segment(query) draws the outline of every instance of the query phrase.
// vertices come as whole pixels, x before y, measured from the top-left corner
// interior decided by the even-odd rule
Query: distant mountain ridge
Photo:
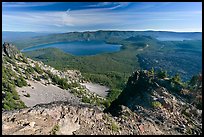
[[[92,39],[106,39],[112,37],[119,37],[124,38],[133,37],[139,35],[151,36],[155,38],[162,38],[166,37],[175,38],[183,38],[183,40],[201,40],[202,38],[202,33],[200,32],[178,32],[160,31],[106,31],[101,30],[97,31],[93,31],[77,32],[72,32],[57,34],[52,34],[48,36],[56,36],[61,35],[61,36],[65,35],[72,36],[76,36],[84,38],[86,40],[87,38]]]
[[[178,32],[158,31],[107,31],[100,30],[98,31],[92,31],[78,32],[58,33],[45,35],[41,35],[33,37],[29,37],[28,39],[24,40],[18,39],[18,41],[14,41],[17,48],[21,50],[22,49],[26,47],[35,46],[35,45],[51,43],[57,42],[74,41],[78,41],[95,40],[108,41],[106,40],[114,39],[118,40],[125,39],[139,35],[151,36],[151,37],[163,40],[202,40],[202,32]]]
[[[33,37],[38,36],[48,35],[50,33],[46,33],[40,32],[42,33],[38,32],[22,32],[8,31],[2,31],[2,42],[5,41],[11,42],[13,41],[29,38]]]

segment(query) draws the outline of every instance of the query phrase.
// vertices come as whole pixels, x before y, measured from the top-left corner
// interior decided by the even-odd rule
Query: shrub
[[[153,67],[152,66],[151,70],[148,71],[148,75],[153,75],[154,77],[154,72],[155,72]]]
[[[33,78],[38,81],[40,81],[40,77],[38,76],[34,76]]]
[[[22,74],[19,68],[17,67],[15,67],[14,70],[16,71],[20,74]]]
[[[70,84],[70,86],[75,88],[76,87],[80,87],[80,85],[78,83],[74,82]]]
[[[37,63],[35,63],[35,65],[34,69],[37,73],[42,74],[43,72],[43,70],[41,69]]]
[[[18,94],[16,90],[14,90],[16,89],[12,90],[12,93],[13,97],[11,97],[15,100],[19,100],[20,99]]]
[[[56,132],[59,131],[59,125],[55,125],[52,130],[51,133],[51,135],[56,135]]]
[[[119,130],[119,126],[114,122],[112,122],[111,127],[112,130],[116,132],[117,131]]]
[[[14,65],[16,65],[15,61],[11,59],[7,59],[8,62]]]
[[[152,107],[157,108],[161,108],[162,106],[162,104],[161,103],[157,101],[153,101],[152,103]]]
[[[16,85],[19,87],[27,86],[27,83],[21,75],[19,79],[16,79]]]
[[[25,72],[26,79],[29,79],[30,77],[29,73],[26,71]]]
[[[7,104],[3,104],[3,108],[6,110],[11,110],[11,109]]]
[[[46,75],[42,75],[42,78],[46,80],[48,80],[49,76],[48,78],[48,75],[44,74]]]
[[[34,73],[34,69],[30,66],[28,66],[26,70],[26,72],[28,72],[30,74]]]
[[[100,98],[99,100],[96,96],[96,98],[94,98],[95,104],[98,106],[102,105],[101,104]],[[93,101],[93,103],[94,103],[94,102]]]
[[[57,84],[63,89],[68,89],[69,87],[68,82],[67,84],[67,79],[63,78],[59,79],[59,80]]]
[[[49,71],[47,71],[48,76],[51,78],[52,82],[59,85],[62,89],[66,89],[70,88],[70,86],[67,82],[67,79],[63,78],[58,77],[60,76],[54,75]]]
[[[83,95],[82,102],[86,103],[90,103],[90,99],[84,96]]]
[[[157,74],[158,79],[159,78],[163,78],[161,79],[168,77],[167,71],[162,71],[164,70],[160,69]]]
[[[15,100],[12,98],[6,98],[8,99],[4,98],[3,103],[3,105],[4,109],[9,110],[18,109],[26,107],[25,106],[25,105],[20,102],[18,101],[20,100]]]
[[[28,63],[28,61],[26,57],[24,56],[22,56],[22,62],[27,63]]]
[[[104,100],[102,103],[107,109],[111,104],[112,103],[108,100]]]
[[[181,94],[181,91],[183,87],[184,89],[184,84],[182,83],[176,83],[178,82],[174,83],[176,82],[172,82],[170,83],[171,91],[172,91],[176,92],[180,94]]]
[[[178,73],[173,77],[171,78],[172,82],[177,83],[182,83],[181,80],[181,78],[179,74]]]
[[[52,82],[57,84],[60,78],[56,75],[54,75],[49,71],[47,71],[48,76],[51,78]]]

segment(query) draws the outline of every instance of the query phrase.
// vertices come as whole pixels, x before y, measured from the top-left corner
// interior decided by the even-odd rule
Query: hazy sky
[[[202,32],[202,2],[2,2],[2,27],[3,31],[29,31],[40,32],[44,31],[48,32],[65,32],[76,31],[99,30],[156,30],[167,31],[190,32]]]

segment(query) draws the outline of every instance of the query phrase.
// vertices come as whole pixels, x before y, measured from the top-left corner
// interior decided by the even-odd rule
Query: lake
[[[89,55],[94,55],[103,53],[107,53],[120,51],[120,49],[121,45],[109,44],[106,43],[102,41],[75,41],[71,42],[60,42],[48,44],[39,45],[23,49],[22,52],[33,51],[38,49],[49,48],[57,48],[62,50],[67,53],[74,55],[80,56]]]

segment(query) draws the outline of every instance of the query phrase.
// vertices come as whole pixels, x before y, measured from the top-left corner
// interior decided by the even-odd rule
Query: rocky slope
[[[63,72],[59,71],[40,62],[35,61],[25,57],[13,46],[8,43],[4,43],[2,50],[3,71],[2,86],[2,102],[3,106],[2,117],[2,133],[5,135],[9,134],[28,135],[34,135],[38,134],[42,135],[55,134],[64,135],[68,134],[71,135],[76,134],[91,135],[89,134],[98,135],[167,135],[171,134],[175,135],[190,134],[202,135],[202,76],[195,77],[191,82],[192,86],[185,86],[175,78],[170,79],[165,77],[161,78],[158,75],[151,71],[136,71],[129,79],[125,88],[116,100],[109,107],[104,110],[104,104],[105,99],[89,91],[78,83],[84,81],[79,71],[71,70]],[[28,99],[33,97],[37,90],[32,90],[32,86],[35,89],[40,89],[35,84],[40,83],[43,87],[54,86],[58,86],[61,90],[68,93],[74,97],[61,101],[55,99],[51,101],[40,102],[40,94],[38,105],[27,107],[19,104],[23,96]],[[26,90],[30,89],[30,96],[24,92],[20,93],[24,87]],[[50,93],[44,98],[52,98]],[[56,97],[57,95],[52,96]]]
[[[59,71],[52,67],[46,65],[41,62],[33,60],[24,56],[21,52],[17,50],[15,46],[9,43],[4,43],[2,47],[2,66],[3,70],[2,87],[3,98],[2,99],[3,109],[12,110],[10,109],[21,108],[27,106],[33,106],[37,104],[54,102],[55,101],[64,101],[68,100],[76,103],[76,100],[81,100],[82,102],[94,104],[98,103],[98,102],[102,104],[105,100],[103,97],[101,97],[94,93],[89,91],[86,87],[80,84],[81,83],[86,82],[78,70],[73,70]],[[24,105],[22,101],[25,103]]]

